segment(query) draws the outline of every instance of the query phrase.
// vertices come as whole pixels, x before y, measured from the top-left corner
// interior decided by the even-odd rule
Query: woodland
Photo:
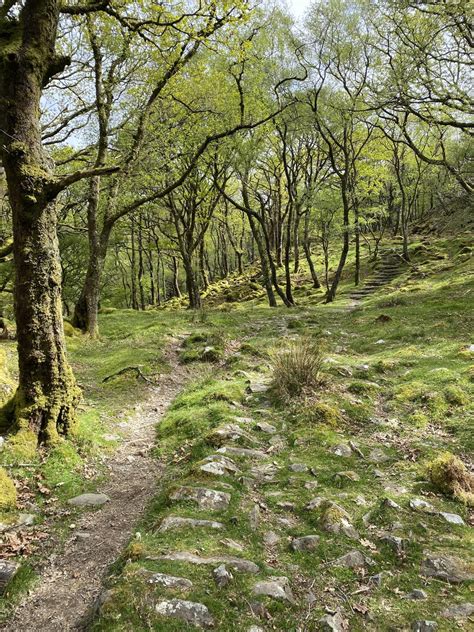
[[[314,0],[297,20],[289,2],[202,0],[2,0],[0,7],[0,624],[1,630],[189,630],[200,628],[262,632],[269,630],[469,630],[474,620],[468,585],[474,578],[472,552],[474,481],[472,458],[472,279],[473,189],[472,6],[468,0]]]

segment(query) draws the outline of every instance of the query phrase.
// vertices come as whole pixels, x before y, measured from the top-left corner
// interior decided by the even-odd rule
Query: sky
[[[292,11],[297,17],[301,17],[310,4],[312,0],[287,0],[289,6]]]

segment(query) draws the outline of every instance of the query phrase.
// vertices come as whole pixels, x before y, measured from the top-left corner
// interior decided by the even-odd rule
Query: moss
[[[0,510],[8,510],[15,509],[17,500],[17,494],[15,486],[13,482],[9,477],[5,469],[0,467]]]
[[[430,480],[435,487],[445,494],[453,497],[471,506],[474,506],[474,477],[467,469],[463,462],[456,456],[451,453],[447,452],[440,455],[431,462],[427,464],[426,469]]]
[[[452,405],[457,406],[461,406],[465,405],[469,403],[469,398],[460,386],[453,384],[444,389],[444,396],[447,402]]]
[[[315,402],[301,408],[298,413],[298,420],[305,425],[314,423],[323,424],[333,427],[337,426],[341,422],[342,418],[340,412],[335,406],[322,402]]]
[[[420,411],[415,411],[409,416],[408,420],[416,427],[421,429],[426,427],[429,423],[429,419],[427,415]]]
[[[37,452],[37,446],[38,438],[34,432],[27,430],[21,430],[9,438],[4,450],[6,460],[11,461],[28,462],[36,460]]]
[[[374,393],[379,389],[378,385],[372,382],[358,381],[353,381],[348,387],[349,392],[354,393],[352,394],[366,395]]]
[[[64,328],[64,332],[66,337],[73,337],[80,336],[81,334],[80,330],[76,329],[70,322],[66,321],[63,322]]]

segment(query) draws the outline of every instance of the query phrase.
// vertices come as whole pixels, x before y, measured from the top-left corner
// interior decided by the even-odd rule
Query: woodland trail
[[[117,558],[130,537],[148,502],[156,492],[156,484],[163,467],[150,453],[154,440],[156,426],[189,377],[188,370],[177,363],[175,343],[165,355],[171,366],[171,372],[162,376],[159,386],[152,387],[150,397],[122,427],[123,438],[119,447],[106,464],[107,474],[105,482],[98,491],[105,493],[110,499],[101,509],[84,512],[77,521],[74,533],[59,550],[51,555],[42,570],[38,583],[17,608],[9,622],[1,629],[7,632],[62,632],[74,630],[84,630],[89,615],[103,590],[102,583],[109,567]]]

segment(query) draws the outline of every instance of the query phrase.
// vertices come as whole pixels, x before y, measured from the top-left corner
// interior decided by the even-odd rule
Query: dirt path
[[[110,501],[97,511],[87,511],[77,520],[74,533],[87,534],[80,537],[73,535],[61,550],[50,556],[43,570],[38,584],[20,605],[7,625],[2,629],[6,632],[61,632],[84,629],[83,620],[102,591],[102,581],[110,564],[117,558],[128,540],[148,501],[156,491],[156,482],[161,471],[160,464],[148,453],[154,442],[155,427],[172,401],[182,388],[189,376],[187,370],[176,362],[176,351],[173,347],[167,357],[173,368],[171,374],[162,376],[160,385],[152,388],[149,400],[121,428],[124,439],[107,464],[108,474],[106,482],[97,490],[109,496]]]

